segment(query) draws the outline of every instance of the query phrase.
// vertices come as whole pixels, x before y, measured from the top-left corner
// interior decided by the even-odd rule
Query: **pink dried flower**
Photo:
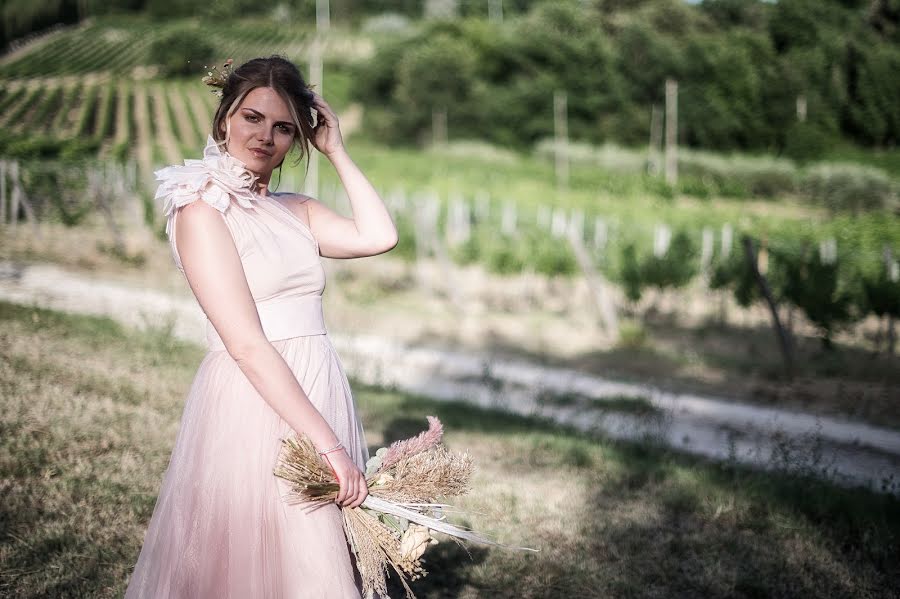
[[[385,470],[402,459],[427,450],[439,444],[441,441],[443,433],[443,428],[442,424],[438,418],[434,416],[426,416],[429,423],[429,429],[412,438],[395,442],[390,447],[382,460],[380,470]]]

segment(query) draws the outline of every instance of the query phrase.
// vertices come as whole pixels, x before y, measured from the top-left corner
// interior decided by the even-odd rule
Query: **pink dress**
[[[256,391],[227,352],[212,325],[207,321],[208,352],[202,361],[188,393],[175,444],[125,599],[242,599],[359,598],[360,588],[337,506],[333,503],[314,511],[283,501],[289,485],[273,475],[282,439],[294,432]],[[265,333],[289,365],[299,383],[361,469],[369,456],[345,372],[324,327],[321,300],[326,281],[317,243],[308,227],[275,196],[262,196],[242,187],[241,162],[218,150],[211,138],[203,159],[157,171],[161,195],[167,196],[168,232],[175,263],[183,271],[175,242],[177,207],[199,198],[219,208],[236,244]]]

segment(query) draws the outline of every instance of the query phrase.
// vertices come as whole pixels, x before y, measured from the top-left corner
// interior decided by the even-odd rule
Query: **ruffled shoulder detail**
[[[209,135],[202,159],[186,159],[183,165],[173,165],[154,172],[156,179],[160,184],[155,195],[155,199],[164,198],[164,215],[167,219],[166,234],[170,234],[171,216],[177,208],[201,199],[221,212],[225,212],[230,205],[230,198],[234,198],[242,207],[251,208],[255,197],[252,187],[258,177],[248,170],[242,161],[221,150],[217,142]]]

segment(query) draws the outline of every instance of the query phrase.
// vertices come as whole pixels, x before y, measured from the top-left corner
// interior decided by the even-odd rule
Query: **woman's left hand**
[[[313,131],[313,139],[311,140],[316,149],[324,155],[329,156],[343,149],[343,141],[337,116],[322,96],[314,92],[314,98],[313,105],[317,112],[317,123]]]

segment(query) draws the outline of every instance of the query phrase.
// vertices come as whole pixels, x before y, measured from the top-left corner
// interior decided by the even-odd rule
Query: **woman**
[[[161,184],[156,197],[166,198],[167,232],[174,258],[207,317],[208,351],[190,388],[175,445],[125,598],[359,598],[359,581],[343,531],[339,508],[360,506],[367,494],[363,470],[369,455],[346,376],[324,328],[320,301],[325,282],[320,257],[349,258],[375,255],[389,250],[397,244],[397,231],[379,195],[346,153],[336,116],[322,97],[309,91],[296,67],[280,57],[252,60],[227,75],[204,158],[156,172]],[[283,439],[297,432],[306,433],[333,469],[341,485],[336,502],[314,511],[283,500],[289,485],[272,474]],[[332,162],[351,200],[353,218],[342,217],[314,199],[298,194],[273,194],[267,189],[274,169],[280,167],[292,144],[308,157],[310,144]]]

